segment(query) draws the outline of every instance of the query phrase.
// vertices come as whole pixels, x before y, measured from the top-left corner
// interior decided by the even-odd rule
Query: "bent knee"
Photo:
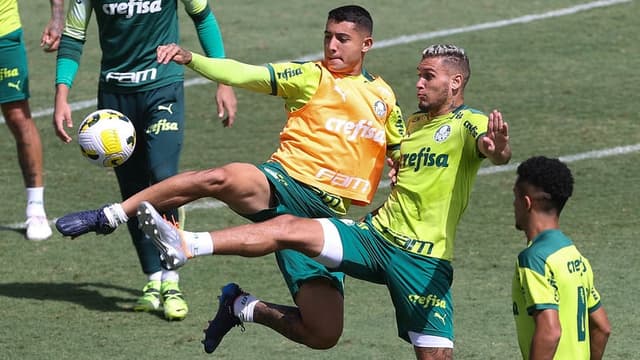
[[[335,346],[338,342],[342,333],[342,329],[335,328],[337,329],[331,329],[326,332],[317,333],[313,334],[306,344],[309,348],[317,350],[324,350],[329,349]]]

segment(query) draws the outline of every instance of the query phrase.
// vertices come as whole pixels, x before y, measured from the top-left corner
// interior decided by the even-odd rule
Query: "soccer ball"
[[[123,114],[117,111],[109,109],[100,109],[86,116],[83,120],[78,129],[78,141],[82,154],[93,164],[104,167],[115,167],[124,163],[132,154],[134,150],[136,141],[136,136],[135,129],[131,121]]]

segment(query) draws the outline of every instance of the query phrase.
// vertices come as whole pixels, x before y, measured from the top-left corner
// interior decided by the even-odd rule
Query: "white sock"
[[[148,281],[161,281],[162,279],[162,271],[158,271],[150,274],[148,274]]]
[[[26,209],[26,217],[40,216],[47,217],[44,208],[44,187],[30,187],[26,189],[27,204]]]
[[[214,248],[213,241],[210,233],[206,232],[193,232],[183,231],[183,239],[188,247],[189,251],[194,257],[199,256],[209,255],[213,254]]]
[[[234,301],[233,308],[234,314],[243,322],[253,322],[254,309],[259,300],[255,297],[250,294],[242,294]]]
[[[178,282],[179,280],[179,275],[177,271],[171,270],[164,270],[163,269],[161,278],[162,282],[169,281]]]
[[[114,228],[117,228],[118,225],[125,223],[129,220],[120,203],[116,203],[108,206],[103,209],[105,215],[109,222],[109,225]]]

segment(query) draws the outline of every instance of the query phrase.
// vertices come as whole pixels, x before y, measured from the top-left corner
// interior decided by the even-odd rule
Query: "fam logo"
[[[434,136],[434,140],[439,143],[443,142],[450,136],[451,132],[451,126],[449,125],[443,125],[435,132]]]
[[[384,117],[387,113],[387,107],[385,103],[381,100],[377,100],[373,105],[373,109],[376,115],[380,118]]]

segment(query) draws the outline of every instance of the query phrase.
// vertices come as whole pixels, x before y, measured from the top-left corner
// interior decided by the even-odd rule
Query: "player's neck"
[[[448,114],[454,111],[459,107],[464,104],[464,100],[462,96],[456,97],[448,101],[444,104],[438,109],[433,111],[429,111],[428,114],[429,119],[433,119],[440,116]]]
[[[546,216],[537,216],[531,219],[525,231],[528,241],[531,241],[537,237],[541,233],[547,230],[558,229],[559,227],[559,222],[557,216]]]

